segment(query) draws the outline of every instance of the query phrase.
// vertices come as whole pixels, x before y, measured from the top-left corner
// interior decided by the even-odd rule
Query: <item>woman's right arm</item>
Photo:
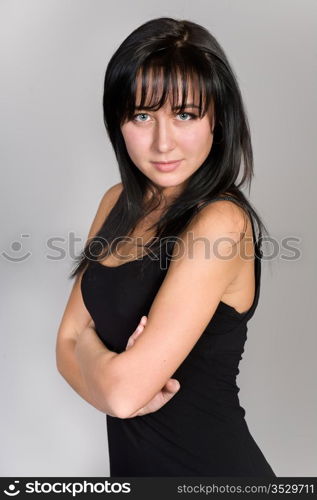
[[[81,287],[82,272],[77,275],[62,318],[57,335],[56,350],[56,362],[58,370],[63,377],[74,390],[86,401],[105,414],[104,407],[88,389],[83,376],[75,353],[75,349],[79,333],[89,326],[92,320],[91,316],[86,308],[82,298]],[[107,191],[100,202],[96,215],[88,235],[87,241],[97,233],[116,202],[122,190],[122,185],[121,183],[114,186]],[[163,388],[142,408],[137,411],[133,416],[138,416],[157,411],[169,401],[179,389],[179,383],[174,379],[169,379]],[[137,333],[137,329],[131,336],[127,348],[135,342],[143,329]]]
[[[89,392],[83,378],[74,352],[79,332],[88,326],[92,319],[83,301],[81,291],[81,284],[82,272],[77,275],[58,329],[56,345],[56,365],[59,372],[72,388],[85,400],[100,411],[102,411],[98,404]],[[122,190],[122,183],[118,183],[110,188],[103,196],[99,204],[98,209],[88,234],[87,241],[94,236],[98,232],[107,216],[116,202]]]

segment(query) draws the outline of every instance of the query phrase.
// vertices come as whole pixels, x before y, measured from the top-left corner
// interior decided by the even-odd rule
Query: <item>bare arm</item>
[[[91,391],[91,385],[87,384],[87,378],[85,379],[77,358],[75,354],[75,348],[80,334],[90,323],[92,319],[83,301],[80,287],[82,275],[81,272],[76,278],[71,292],[58,330],[56,342],[56,365],[59,372],[69,385],[87,402],[99,410],[104,412],[104,405],[100,403],[99,399]],[[100,203],[96,214],[88,235],[88,240],[94,236],[98,232],[104,221],[118,197],[122,188],[120,183],[107,190]]]
[[[96,334],[94,328],[90,329],[92,319],[83,302],[81,291],[81,285],[82,272],[76,278],[74,285],[64,312],[58,332],[56,346],[56,363],[59,372],[72,388],[87,402],[102,412],[113,416],[117,416],[115,409],[112,405],[110,395],[103,393],[104,380],[98,369],[100,356],[102,352],[103,368],[115,357],[116,353],[107,349]],[[166,383],[149,401],[130,416],[137,416],[156,411],[170,400],[179,389],[179,382],[170,378]],[[100,203],[96,215],[88,235],[88,239],[92,238],[99,230],[109,212],[116,201],[122,189],[122,184],[118,184],[107,190]],[[136,330],[130,338],[128,345],[134,345],[136,339],[140,333]]]
[[[104,412],[104,406],[99,404],[92,392],[84,377],[82,372],[77,358],[75,354],[76,340],[70,338],[69,341],[65,342],[63,348],[63,352],[60,356],[60,363],[62,368],[59,369],[59,371],[63,377],[74,390],[78,394],[87,402],[93,406],[100,411]]]
[[[195,237],[195,244],[190,249],[187,241],[185,245],[185,255],[180,259],[172,261],[166,276],[155,298],[148,315],[148,321],[143,333],[132,348],[121,353],[104,364],[99,363],[100,379],[104,387],[104,393],[111,405],[116,411],[120,418],[129,418],[145,405],[162,388],[191,351],[212,317],[224,292],[235,279],[244,264],[244,251],[245,239],[241,240],[244,224],[242,214],[227,201],[220,201],[206,207],[186,231],[192,230]],[[217,243],[216,252],[206,259],[205,246],[206,242],[212,247]]]
[[[74,354],[81,376],[82,383],[87,389],[89,396],[94,403],[94,406],[101,411],[111,416],[116,416],[115,410],[111,405],[107,397],[105,397],[102,391],[102,380],[100,380],[99,369],[100,360],[102,360],[103,366],[107,365],[117,354],[107,348],[97,335],[94,327],[91,324],[81,332],[75,345]]]

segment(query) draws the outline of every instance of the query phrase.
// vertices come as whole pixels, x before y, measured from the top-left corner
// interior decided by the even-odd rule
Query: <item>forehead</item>
[[[150,106],[155,106],[163,97],[164,87],[166,90],[165,100],[172,106],[182,105],[182,102],[193,104],[200,107],[202,103],[199,102],[200,96],[200,90],[197,75],[187,76],[186,80],[182,79],[179,72],[167,81],[164,81],[165,76],[163,70],[154,72],[150,69],[145,75],[141,69],[140,69],[136,77],[135,86],[135,103],[136,107],[140,107],[143,103],[143,107]]]

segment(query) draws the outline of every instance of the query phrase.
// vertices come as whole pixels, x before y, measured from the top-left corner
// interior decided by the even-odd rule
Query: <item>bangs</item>
[[[131,120],[135,114],[140,110],[157,111],[170,99],[171,109],[179,113],[183,113],[187,107],[193,107],[201,119],[206,114],[213,97],[212,79],[210,72],[210,66],[203,60],[201,55],[192,54],[190,59],[188,53],[184,54],[188,57],[181,57],[181,53],[175,54],[167,54],[146,60],[137,70],[135,74],[135,78],[131,80],[130,88],[126,88],[126,92],[125,109],[122,110],[122,118],[121,123],[127,120]]]

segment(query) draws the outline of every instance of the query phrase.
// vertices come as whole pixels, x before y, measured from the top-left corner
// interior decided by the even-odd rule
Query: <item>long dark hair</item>
[[[214,103],[215,121],[213,143],[208,157],[187,181],[182,193],[169,205],[156,224],[156,237],[150,249],[154,252],[160,245],[160,241],[175,237],[183,231],[200,208],[226,193],[233,196],[237,204],[248,212],[253,226],[255,220],[258,231],[257,243],[265,232],[268,236],[267,229],[251,204],[239,188],[246,184],[250,188],[253,175],[253,155],[248,121],[241,94],[235,75],[222,48],[214,37],[207,29],[191,21],[162,17],[148,21],[133,31],[123,42],[110,59],[105,74],[103,101],[104,123],[118,162],[123,189],[116,203],[97,234],[87,242],[81,254],[76,258],[77,264],[69,278],[75,277],[90,261],[103,258],[109,253],[112,242],[118,242],[132,233],[138,222],[160,204],[163,191],[138,169],[129,156],[120,128],[124,121],[132,119],[135,113],[136,99],[136,78],[142,72],[142,83],[141,108],[155,110],[164,105],[171,89],[173,96],[173,106],[177,106],[180,112],[184,112],[188,90],[187,83],[197,77],[200,99],[200,117],[204,116],[212,99]],[[149,106],[143,106],[149,90],[149,74],[154,75],[153,81],[163,73],[162,93],[158,95],[157,86],[151,87],[151,100]],[[175,90],[178,84],[177,75],[181,75],[183,88],[181,105],[175,98]],[[146,195],[149,191],[153,196],[146,202]],[[242,179],[238,180],[243,160]],[[108,245],[104,252],[104,241]]]

